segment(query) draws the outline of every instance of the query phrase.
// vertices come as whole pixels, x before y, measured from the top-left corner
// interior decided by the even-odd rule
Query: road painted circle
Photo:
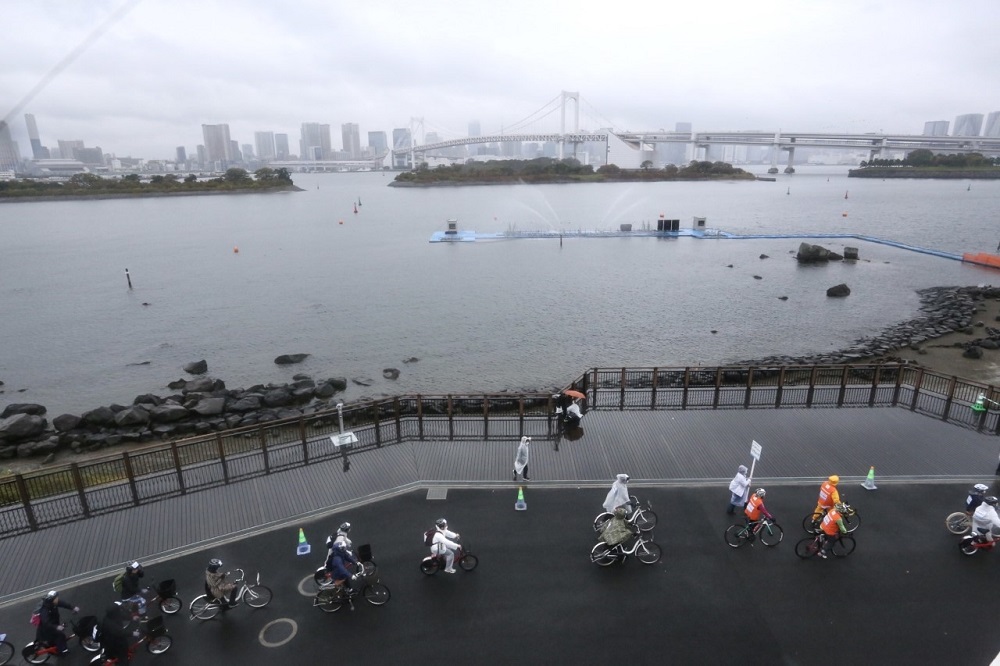
[[[266,624],[259,632],[258,640],[262,646],[272,648],[279,647],[286,644],[294,638],[298,630],[298,626],[296,622],[289,618],[278,618]],[[270,641],[265,638],[265,634],[269,629],[278,624],[286,624],[290,625],[290,631],[288,636],[284,639],[280,641]]]
[[[318,587],[315,582],[314,574],[310,574],[300,581],[297,588],[299,593],[303,596],[311,598],[315,596],[318,590]]]

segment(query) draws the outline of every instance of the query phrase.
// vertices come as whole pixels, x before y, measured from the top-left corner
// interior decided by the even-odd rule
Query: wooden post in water
[[[132,285],[130,276],[129,271],[126,267],[125,272],[127,279],[129,289],[132,290]]]

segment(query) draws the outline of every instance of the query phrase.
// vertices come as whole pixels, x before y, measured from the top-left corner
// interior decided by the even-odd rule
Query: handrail
[[[343,423],[359,440],[350,449],[336,446],[329,438],[339,427],[338,411],[334,409],[149,446],[39,471],[0,477],[0,538],[11,536],[167,498],[341,457],[346,468],[349,454],[413,440],[503,440],[528,435],[542,440],[559,436],[559,423],[554,417],[555,396],[546,393],[475,394],[407,395],[343,406]],[[992,408],[1000,399],[998,388],[904,364],[863,364],[852,365],[590,368],[567,387],[584,392],[586,410],[641,411],[683,409],[756,409],[838,407],[900,407],[989,434],[1000,435],[1000,411]]]

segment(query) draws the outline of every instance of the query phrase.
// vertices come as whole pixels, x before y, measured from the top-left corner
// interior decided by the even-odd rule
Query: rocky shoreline
[[[246,389],[228,389],[223,380],[205,376],[173,381],[166,387],[175,392],[164,397],[151,394],[138,395],[131,405],[101,406],[78,415],[62,414],[48,421],[44,405],[28,403],[8,404],[0,414],[0,459],[46,457],[47,462],[63,451],[79,454],[98,451],[108,447],[166,440],[248,426],[335,409],[335,395],[347,388],[348,380],[342,377],[317,379],[298,373],[289,384],[259,384]],[[920,316],[888,328],[878,335],[860,339],[844,350],[801,356],[780,355],[725,363],[733,366],[828,365],[916,361],[893,354],[925,352],[929,342],[956,332],[966,337],[952,345],[961,348],[964,359],[980,359],[990,350],[1000,349],[1000,331],[975,318],[986,311],[986,303],[1000,303],[1000,287],[935,287],[920,291]],[[184,366],[187,373],[195,375],[207,373],[207,362],[199,361]],[[309,355],[292,353],[274,359],[279,364],[295,363]],[[400,370],[386,367],[383,377],[396,380]],[[526,393],[549,393],[553,387],[546,387]],[[364,378],[354,378],[353,383],[366,386]],[[418,361],[413,357],[403,363]]]

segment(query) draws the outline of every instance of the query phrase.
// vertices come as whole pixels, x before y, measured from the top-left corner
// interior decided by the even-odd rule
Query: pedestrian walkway
[[[812,409],[706,410],[640,412],[594,411],[585,416],[579,439],[534,440],[531,452],[532,485],[605,486],[620,472],[630,473],[638,485],[727,483],[739,462],[748,463],[751,439],[763,445],[763,454],[757,469],[758,480],[812,481],[831,472],[859,482],[873,465],[881,482],[897,478],[936,480],[981,478],[994,472],[1000,440],[900,408],[816,408]],[[362,452],[336,460],[169,499],[0,541],[0,555],[5,564],[0,574],[0,605],[52,586],[99,575],[133,558],[154,562],[202,544],[235,539],[283,524],[291,518],[322,514],[336,508],[378,499],[427,485],[509,487],[516,440],[506,441],[413,441]]]

